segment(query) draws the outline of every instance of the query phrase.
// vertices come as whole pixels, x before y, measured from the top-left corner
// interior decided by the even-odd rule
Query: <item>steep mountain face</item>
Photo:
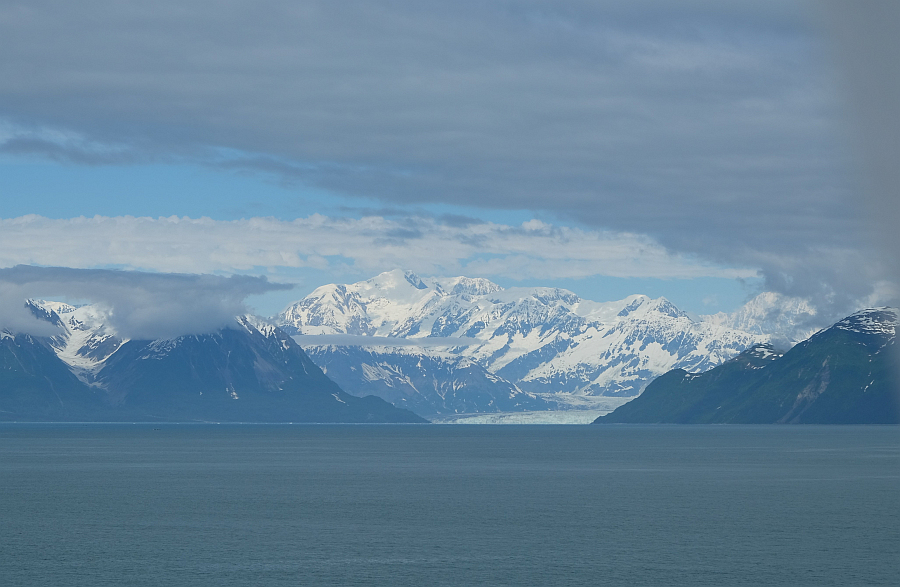
[[[156,341],[121,340],[97,319],[103,314],[95,308],[77,308],[45,302],[36,302],[40,317],[61,327],[59,335],[49,339],[6,335],[0,353],[4,365],[19,366],[0,380],[0,418],[13,421],[23,419],[185,421],[201,420],[279,422],[423,422],[421,418],[375,397],[356,397],[345,393],[319,369],[290,337],[274,327],[243,317],[233,327],[211,334]],[[63,404],[74,408],[60,411],[51,400],[62,390],[69,394]]]
[[[681,369],[671,371],[653,381],[639,397],[598,419],[597,423],[796,423],[846,424],[857,423],[900,423],[900,368],[896,353],[897,311],[888,307],[859,312],[814,335],[782,355],[770,347],[758,346],[743,353],[733,360],[702,374],[691,374]]]
[[[324,285],[274,318],[288,333],[307,335],[336,334],[421,340],[448,338],[459,343],[449,353],[469,360],[531,394],[567,394],[571,396],[632,396],[638,394],[650,379],[674,367],[702,372],[731,358],[749,346],[768,340],[764,335],[742,332],[714,322],[695,322],[664,298],[654,299],[638,295],[614,302],[600,303],[582,299],[567,290],[552,288],[502,288],[486,280],[462,277],[423,279],[412,273],[397,270],[352,285]],[[336,347],[315,349],[308,347],[318,364],[327,365]],[[350,373],[338,373],[334,366],[328,372],[343,381],[359,381]],[[418,350],[419,356],[441,360],[440,354],[426,347]]]
[[[92,420],[89,416],[102,407],[98,394],[80,381],[56,355],[46,340],[25,334],[13,334],[0,331],[0,420]]]
[[[419,350],[400,347],[375,349],[352,346],[320,346],[308,348],[309,357],[343,388],[357,395],[374,394],[400,407],[404,407],[427,418],[452,414],[491,412],[536,411],[556,409],[556,403],[533,394],[524,392],[515,385],[491,373],[470,359],[448,354],[441,356],[422,354]]]
[[[94,383],[97,373],[102,367],[106,359],[118,350],[125,340],[120,339],[106,324],[107,316],[103,310],[95,306],[74,307],[63,303],[41,300],[32,300],[27,303],[38,317],[54,324],[59,328],[59,333],[48,340],[49,344],[56,354],[69,368],[74,375],[87,384]]]
[[[361,398],[348,395],[318,368],[292,339],[274,327],[254,323],[242,316],[238,321],[239,328],[226,328],[214,334],[185,336],[173,340],[125,342],[117,352],[110,356],[97,376],[97,382],[106,389],[113,403],[166,419],[180,419],[192,413],[202,413],[211,419],[260,421],[277,414],[288,421],[310,421],[308,414],[315,414],[313,421],[328,422],[422,421],[409,413],[403,412],[376,398]]]

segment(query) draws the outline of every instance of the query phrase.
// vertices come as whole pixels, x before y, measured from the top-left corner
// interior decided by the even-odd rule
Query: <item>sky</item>
[[[659,0],[468,1],[138,2],[0,0],[0,306],[20,305],[22,295],[104,303],[129,312],[143,311],[195,330],[212,327],[240,307],[268,316],[322,284],[353,282],[397,267],[429,275],[483,276],[503,285],[563,286],[590,300],[606,301],[637,293],[666,297],[694,315],[734,310],[761,290],[811,299],[825,325],[866,305],[896,303],[897,247],[897,138],[898,54],[893,34],[900,12],[893,4],[862,0],[851,13],[839,2]],[[20,327],[16,312],[3,310],[0,319]],[[198,311],[196,296],[210,300],[211,314]]]

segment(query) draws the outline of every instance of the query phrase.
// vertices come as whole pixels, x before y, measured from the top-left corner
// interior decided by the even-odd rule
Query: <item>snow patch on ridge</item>
[[[64,303],[42,300],[31,300],[31,303],[47,312],[50,320],[58,319],[61,333],[51,338],[51,345],[57,355],[79,379],[88,384],[94,384],[94,378],[105,362],[127,339],[119,338],[115,330],[108,326],[108,312],[101,307],[90,305],[76,307]]]
[[[835,324],[835,327],[843,330],[867,334],[871,334],[889,336],[895,336],[898,323],[898,315],[895,309],[888,307],[867,309],[853,314]]]

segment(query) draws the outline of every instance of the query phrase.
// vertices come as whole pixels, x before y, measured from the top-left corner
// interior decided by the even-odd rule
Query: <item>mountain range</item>
[[[676,367],[700,373],[727,361],[753,345],[774,341],[784,345],[794,344],[815,330],[804,326],[815,312],[804,304],[785,300],[775,294],[761,294],[736,313],[691,318],[666,299],[635,295],[613,302],[593,302],[564,289],[538,287],[505,289],[483,278],[423,278],[409,271],[395,270],[358,283],[323,285],[271,320],[298,339],[313,360],[346,389],[360,389],[434,417],[452,413],[567,409],[593,406],[596,398],[607,396],[634,397],[654,378]],[[475,388],[479,391],[463,398],[458,390]]]
[[[257,422],[422,422],[426,420],[374,396],[359,397],[345,393],[314,364],[294,340],[275,327],[247,317],[238,317],[233,326],[210,334],[184,336],[167,340],[127,340],[118,338],[103,322],[103,312],[94,306],[75,307],[53,302],[29,301],[33,314],[57,326],[60,333],[50,338],[4,332],[0,336],[0,421],[234,421]]]
[[[672,370],[652,382],[638,398],[597,419],[595,423],[740,423],[761,424],[782,423],[819,424],[900,423],[900,366],[896,352],[897,311],[890,308],[878,308],[858,312],[817,333],[784,353],[778,352],[770,345],[757,345],[725,363],[704,373],[690,373],[682,369]]]
[[[699,384],[737,373],[742,377],[793,346],[786,356],[794,356],[824,333],[795,344],[812,332],[813,310],[803,303],[763,293],[732,314],[692,317],[665,299],[636,295],[612,302],[594,302],[558,288],[503,288],[483,278],[425,278],[398,269],[359,283],[324,285],[269,320],[243,315],[219,332],[160,340],[129,340],[116,335],[103,308],[33,300],[27,303],[34,315],[58,328],[52,338],[0,332],[0,420],[145,420],[378,422],[440,420],[483,415],[490,421],[524,413],[528,422],[571,415],[573,410],[606,411],[648,390],[617,416],[643,407],[667,380],[701,395]],[[851,361],[876,361],[872,356],[852,355]],[[840,363],[838,354],[827,365]]]

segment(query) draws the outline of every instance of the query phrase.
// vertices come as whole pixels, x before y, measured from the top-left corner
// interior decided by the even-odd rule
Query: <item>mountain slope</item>
[[[359,398],[347,394],[315,365],[292,339],[274,328],[261,326],[265,333],[243,317],[239,322],[240,328],[226,328],[215,334],[190,336],[164,341],[128,341],[107,360],[97,379],[107,391],[112,402],[131,412],[137,411],[152,418],[181,419],[202,413],[205,418],[244,421],[265,421],[277,414],[282,421],[351,422],[420,422],[420,418],[373,397]]]
[[[57,356],[45,340],[25,334],[13,334],[0,331],[0,420],[38,421],[43,420],[65,421],[70,420],[93,420],[95,414],[104,412],[102,398],[78,379]]]
[[[117,351],[120,346],[126,341],[117,336],[115,332],[106,325],[107,316],[105,312],[96,306],[88,306],[75,307],[64,303],[42,300],[32,300],[27,303],[35,314],[59,328],[59,333],[49,339],[48,343],[57,355],[81,381],[91,385],[107,358]]]
[[[743,353],[733,360],[703,374],[690,374],[682,370],[673,370],[653,381],[639,397],[598,419],[597,423],[817,423],[825,424],[878,423],[897,423],[900,419],[900,387],[896,343],[897,312],[889,307],[861,311],[818,333],[781,355],[766,347],[758,346]]]
[[[422,355],[417,349],[407,347],[370,349],[353,346],[319,346],[308,348],[309,357],[342,387],[355,395],[372,394],[428,418],[450,414],[471,413],[551,410],[557,407],[555,403],[522,391],[515,385],[491,373],[469,359],[451,356]]]

